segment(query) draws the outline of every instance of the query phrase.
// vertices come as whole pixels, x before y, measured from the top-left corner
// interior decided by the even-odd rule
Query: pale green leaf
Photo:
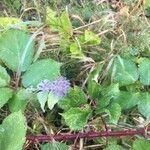
[[[37,95],[38,102],[40,103],[40,106],[43,112],[45,112],[45,109],[44,108],[46,103],[48,99],[48,92],[38,92]]]
[[[58,104],[59,98],[52,93],[50,92],[48,95],[48,101],[47,99],[48,107],[51,111],[57,102]]]
[[[28,102],[31,97],[31,92],[26,89],[19,89],[9,101],[9,108],[11,112],[15,112],[21,110],[23,112],[25,109]]]
[[[138,105],[138,109],[140,113],[144,116],[148,118],[150,117],[150,93],[146,92],[147,93],[142,93],[140,101]]]
[[[80,87],[75,86],[74,88],[70,89],[69,93],[67,95],[64,99],[60,100],[59,103],[58,103],[61,108],[65,110],[68,110],[72,107],[79,107],[87,103],[87,101],[84,93],[81,89]]]
[[[137,105],[140,99],[140,93],[136,92],[138,93],[136,93],[125,91],[121,91],[119,95],[119,98],[118,96],[116,100],[115,98],[115,102],[119,104],[123,110],[129,109]]]
[[[140,81],[143,85],[150,85],[150,60],[148,59],[144,59],[140,62],[139,67]]]
[[[150,148],[150,142],[147,140],[142,140],[138,139],[134,141],[133,146],[133,150],[149,150]]]
[[[85,33],[84,37],[85,39],[85,43],[88,44],[92,45],[96,45],[100,44],[101,40],[99,36],[91,31],[86,30]]]
[[[4,107],[4,103],[5,105],[12,96],[13,91],[11,89],[7,88],[0,88],[0,109],[3,105]]]
[[[60,76],[60,68],[61,64],[51,59],[43,59],[38,61],[37,61],[30,66],[26,72],[22,77],[22,83],[24,87],[33,86],[38,86],[36,85],[42,81],[42,80],[46,79],[50,80],[54,80]]]
[[[1,66],[0,67],[0,87],[3,87],[9,85],[10,81],[10,77],[7,72],[5,68]]]
[[[127,85],[132,84],[136,81],[137,81],[139,76],[137,68],[134,62],[133,62],[129,59],[125,59],[118,56],[118,58],[116,58],[114,62],[114,67],[113,65],[114,69],[112,69],[116,71],[115,72],[113,76],[113,78],[114,82],[118,82],[121,85]]]
[[[31,64],[34,51],[34,42],[32,38],[27,32],[18,30],[9,30],[4,33],[3,34],[0,39],[0,59],[5,63],[7,67],[14,71],[25,71],[29,66]]]
[[[41,145],[41,150],[69,150],[69,147],[65,144],[60,142],[54,141],[53,142]]]
[[[23,115],[20,111],[18,112],[12,113],[12,114],[5,118],[1,126],[0,127],[0,137],[1,135],[0,144],[0,149],[3,150],[22,150],[23,146],[25,142],[25,137],[27,128],[26,123],[25,117]]]
[[[67,125],[69,126],[71,130],[76,130],[74,131],[78,130],[82,130],[86,124],[89,117],[91,113],[91,110],[89,106],[87,106],[83,108],[71,108],[67,111],[66,112],[61,114],[63,118],[64,118]]]
[[[115,103],[113,103],[109,108],[108,106],[109,114],[109,118],[111,123],[116,124],[117,124],[118,121],[120,116],[121,116],[121,108],[119,104]]]

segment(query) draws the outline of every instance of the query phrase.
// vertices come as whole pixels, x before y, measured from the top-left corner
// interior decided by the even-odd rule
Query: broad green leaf
[[[133,146],[133,150],[149,150],[150,148],[150,142],[147,140],[142,140],[138,139],[134,141]]]
[[[148,59],[144,59],[140,62],[139,67],[140,81],[143,85],[150,85],[150,68],[149,70],[150,66],[150,60]]]
[[[61,108],[65,110],[68,110],[72,107],[79,107],[87,103],[87,101],[84,93],[81,89],[81,88],[76,86],[70,90],[67,96],[63,99],[58,102],[60,103],[58,103]]]
[[[11,89],[7,88],[0,88],[0,108],[4,106],[4,103],[5,105],[12,96],[13,91]]]
[[[41,145],[41,150],[69,150],[69,147],[65,144],[60,142],[54,141],[53,142]]]
[[[48,99],[48,92],[38,92],[37,95],[38,102],[40,103],[40,106],[43,112],[45,112],[45,109],[44,108],[46,103]]]
[[[118,145],[114,144],[116,145],[111,145],[104,149],[105,150],[123,150],[123,148],[119,145]]]
[[[61,64],[51,59],[44,59],[37,61],[30,66],[26,72],[22,77],[22,83],[24,87],[35,86],[43,80],[46,79],[50,80],[54,80],[60,76],[60,68]]]
[[[0,17],[0,27],[4,27],[14,24],[20,23],[22,21],[20,19],[13,17]]]
[[[5,68],[1,66],[0,67],[0,87],[3,87],[9,85],[10,81],[10,77],[7,72]]]
[[[91,31],[87,31],[86,29],[84,37],[85,39],[85,43],[88,44],[92,45],[96,45],[100,44],[101,40],[100,37]]]
[[[117,124],[118,121],[120,116],[121,116],[121,108],[119,104],[115,103],[114,103],[108,108],[109,112],[109,118],[111,123],[116,124]]]
[[[30,98],[31,100],[31,92],[26,89],[19,89],[9,101],[9,108],[11,112],[15,112],[21,110],[23,112],[24,111],[29,100]]]
[[[125,91],[121,91],[118,98],[114,100],[116,101],[115,102],[119,104],[123,110],[129,109],[133,107],[138,104],[138,103],[140,99],[140,93],[136,93]]]
[[[140,103],[139,101],[138,108],[139,112],[144,116],[148,118],[150,117],[150,93],[146,92],[147,93],[142,93]]]
[[[52,31],[56,32],[57,31],[58,31],[59,24],[58,19],[56,16],[56,12],[51,9],[47,7],[46,11],[47,9],[47,15],[46,20]]]
[[[59,30],[60,34],[64,37],[62,38],[68,38],[72,36],[73,34],[73,30],[72,25],[70,20],[69,15],[67,12],[63,12],[60,17],[59,20],[60,26]]]
[[[100,84],[99,84],[94,80],[92,80],[88,82],[88,91],[90,96],[94,99],[99,99],[101,94],[102,86],[101,88]]]
[[[67,111],[66,112],[61,114],[63,118],[64,118],[67,125],[69,126],[71,130],[76,130],[74,131],[78,130],[82,130],[86,124],[89,117],[91,113],[91,110],[89,106],[87,106],[83,108],[71,108]]]
[[[101,98],[96,101],[97,106],[96,109],[96,113],[99,113],[103,111],[103,109],[107,108],[109,105],[111,100],[112,100],[116,99],[119,95],[120,94],[119,85],[117,84],[113,84],[107,87],[102,88],[101,92],[102,90],[101,95],[102,95]]]
[[[26,123],[25,117],[23,115],[20,111],[18,112],[12,113],[12,114],[5,118],[1,126],[0,127],[0,137],[1,135],[0,144],[0,149],[3,150],[20,150],[22,149],[25,142],[25,137],[27,128]]]
[[[75,42],[71,44],[70,45],[70,51],[72,56],[76,57],[80,57],[80,58],[84,57],[84,55],[81,49],[77,43]]]
[[[17,30],[9,30],[4,33],[3,34],[0,38],[0,60],[1,60],[5,63],[7,67],[14,71],[19,71],[19,72],[23,71],[27,71],[26,70],[29,66],[31,64],[34,51],[34,44],[33,37],[32,37],[27,33],[25,31]]]
[[[114,67],[113,65],[114,69],[112,69],[116,71],[115,72],[113,76],[113,78],[114,82],[118,82],[121,85],[127,85],[132,84],[136,81],[138,80],[138,76],[139,76],[137,68],[134,62],[133,62],[129,59],[125,59],[118,56],[118,58],[116,58],[114,62]]]
[[[145,0],[145,5],[146,7],[150,7],[150,0]]]
[[[52,110],[55,104],[58,103],[59,99],[59,98],[52,93],[50,92],[48,95],[48,101],[47,99],[48,107],[51,111]]]

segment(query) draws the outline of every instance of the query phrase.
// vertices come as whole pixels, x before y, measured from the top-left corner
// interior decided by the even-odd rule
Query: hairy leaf
[[[46,79],[50,80],[54,80],[60,76],[60,68],[61,64],[51,59],[43,59],[38,61],[37,61],[31,65],[23,76],[22,79],[22,83],[24,87],[33,86],[37,86],[37,84],[41,82],[41,81]]]

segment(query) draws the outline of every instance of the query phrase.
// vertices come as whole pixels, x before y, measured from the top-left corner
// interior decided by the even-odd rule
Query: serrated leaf
[[[118,121],[120,116],[121,116],[121,108],[119,104],[115,103],[114,103],[108,108],[109,112],[109,121],[114,124],[117,124]]]
[[[3,87],[9,85],[10,81],[10,77],[7,72],[5,68],[1,66],[0,67],[0,87]]]
[[[1,126],[0,127],[0,133],[1,137],[0,142],[0,149],[3,150],[20,150],[22,149],[25,142],[25,137],[27,128],[26,123],[25,117],[23,115],[20,111],[18,112],[12,113],[12,114],[5,118]]]
[[[31,64],[34,51],[34,42],[32,38],[29,34],[24,31],[16,30],[9,30],[4,33],[3,34],[0,38],[0,59],[5,63],[7,67],[14,71],[25,71],[29,66]]]
[[[88,90],[89,94],[93,99],[97,99],[100,98],[102,87],[101,88],[100,83],[99,85],[96,81],[92,80],[88,82]]]
[[[59,20],[60,25],[59,32],[61,36],[62,34],[63,38],[68,38],[72,36],[73,34],[73,30],[72,25],[70,20],[69,15],[67,12],[63,12],[60,17]]]
[[[116,145],[111,145],[104,149],[105,150],[123,150],[123,149],[120,145],[114,144]]]
[[[59,99],[60,98],[54,95],[54,94],[50,92],[48,95],[48,101],[47,99],[48,107],[51,111],[52,110],[55,104],[58,103]]]
[[[25,109],[28,102],[31,97],[31,92],[26,89],[19,89],[9,101],[9,108],[11,112],[16,112],[20,110],[23,112]]]
[[[7,88],[0,88],[0,108],[4,106],[4,103],[5,105],[12,96],[13,91],[11,89]]]
[[[75,86],[74,88],[70,89],[69,93],[67,95],[64,99],[60,100],[59,103],[58,103],[61,108],[65,110],[68,110],[72,107],[80,107],[82,105],[86,104],[87,102],[84,92],[80,89],[80,87]]]
[[[140,99],[140,93],[136,92],[138,93],[136,93],[125,91],[121,91],[117,99],[115,99],[115,102],[119,104],[123,110],[129,109],[137,105]]]
[[[60,142],[54,141],[53,142],[41,145],[41,150],[69,150],[69,147],[65,144]]]
[[[115,72],[113,76],[113,78],[114,82],[118,82],[119,84],[123,86],[123,85],[127,85],[132,84],[136,81],[137,81],[139,76],[137,68],[134,62],[133,62],[129,59],[125,59],[120,57],[119,55],[118,58],[116,58],[114,62],[114,66],[112,66],[116,69],[112,69],[116,71]]]
[[[64,118],[67,125],[69,126],[71,130],[76,130],[74,131],[78,130],[82,130],[86,124],[89,117],[91,113],[91,110],[89,106],[88,105],[84,108],[71,108],[67,111],[66,112],[61,114],[63,118]]]
[[[96,45],[100,44],[101,40],[99,36],[91,31],[86,30],[85,32],[84,39],[86,44],[95,45]]]
[[[149,150],[150,146],[150,142],[147,140],[142,140],[138,139],[134,141],[133,146],[133,150]]]
[[[70,45],[70,51],[72,56],[76,57],[80,57],[80,58],[84,57],[84,55],[81,49],[77,43],[75,42],[71,44]]]
[[[44,108],[46,103],[48,99],[48,92],[38,92],[37,95],[38,102],[40,103],[40,106],[43,112],[45,112],[45,109]]]
[[[148,118],[150,117],[150,93],[146,92],[144,93],[142,93],[140,103],[139,101],[138,108],[139,112],[144,116]]]
[[[149,70],[150,66],[150,60],[148,59],[144,59],[140,62],[139,67],[140,81],[143,85],[150,85],[150,68]]]
[[[26,72],[22,77],[22,83],[24,87],[35,86],[43,80],[47,79],[50,80],[54,80],[60,76],[60,68],[61,64],[51,59],[44,59],[37,61],[30,66]]]

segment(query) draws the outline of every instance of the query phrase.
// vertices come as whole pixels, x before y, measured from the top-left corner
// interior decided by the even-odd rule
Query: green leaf
[[[25,137],[27,128],[26,123],[25,117],[23,115],[20,111],[18,112],[12,113],[12,114],[5,118],[1,126],[0,127],[0,137],[1,135],[0,144],[0,149],[3,150],[20,150],[22,149],[25,142]]]
[[[1,66],[0,67],[0,87],[3,87],[9,85],[10,81],[10,77],[7,72],[5,68]]]
[[[60,68],[61,64],[51,59],[43,59],[38,61],[37,61],[30,66],[26,72],[22,77],[22,83],[24,87],[33,86],[37,86],[38,83],[45,79],[52,80],[54,80],[60,76]]]
[[[7,67],[14,71],[25,71],[29,66],[31,64],[34,51],[34,46],[33,37],[32,37],[27,33],[23,31],[19,30],[9,30],[4,33],[3,34],[0,39],[0,59],[5,63]]]
[[[71,108],[67,111],[66,112],[61,114],[65,120],[66,124],[69,126],[71,130],[76,130],[74,131],[78,130],[82,130],[86,124],[89,117],[91,113],[91,110],[89,106],[87,105],[86,107],[82,108]]]
[[[41,150],[69,150],[69,147],[65,144],[60,142],[54,141],[53,142],[41,145]]]
[[[68,38],[72,36],[73,34],[73,30],[72,25],[70,20],[69,15],[67,12],[63,12],[60,17],[59,20],[60,26],[59,30],[60,34],[64,37],[62,38]]]
[[[79,46],[75,41],[74,43],[70,44],[70,51],[72,56],[81,58],[85,56],[84,55],[81,48]]]
[[[114,103],[108,108],[109,112],[109,114],[108,112],[110,119],[109,117],[110,120],[109,121],[114,124],[118,124],[117,123],[121,114],[121,108],[119,104],[115,103]]]
[[[47,14],[46,21],[50,27],[51,30],[55,32],[58,31],[59,24],[58,19],[56,16],[56,12],[51,9],[47,7],[46,11],[47,9]]]
[[[45,109],[44,108],[46,103],[48,99],[48,92],[38,92],[37,95],[38,102],[40,103],[40,106],[43,112],[45,112]]]
[[[11,112],[15,112],[21,110],[23,112],[25,109],[28,102],[31,97],[31,92],[27,89],[19,89],[9,101],[9,108]]]
[[[104,111],[104,109],[108,107],[110,103],[110,101],[116,99],[119,95],[120,94],[119,85],[117,84],[113,84],[107,87],[102,88],[101,92],[102,90],[101,95],[102,95],[101,98],[96,101],[97,106],[96,109],[96,113],[99,113]]]
[[[123,150],[123,148],[119,145],[111,145],[109,146],[103,150]]]
[[[87,31],[86,29],[84,37],[85,39],[85,43],[88,44],[93,45],[97,45],[101,43],[101,40],[99,36],[91,31]]]
[[[9,26],[13,24],[16,24],[21,22],[21,20],[17,18],[13,17],[0,17],[0,27],[4,27]]]
[[[133,146],[133,150],[149,150],[150,146],[150,142],[147,140],[142,140],[138,139],[134,141]]]
[[[143,85],[150,85],[150,68],[149,70],[150,66],[150,60],[148,59],[144,59],[140,62],[139,67],[140,81]]]
[[[72,107],[79,107],[87,103],[87,101],[84,93],[81,89],[81,88],[76,86],[70,90],[67,96],[63,99],[58,102],[60,103],[58,103],[61,108],[65,110],[68,110]]]
[[[0,108],[4,106],[4,104],[8,103],[7,102],[12,96],[13,91],[11,89],[7,88],[0,88]]]
[[[141,96],[141,100],[138,105],[138,109],[140,113],[144,116],[148,118],[150,117],[150,93],[146,92],[144,93],[142,93]]]
[[[115,59],[114,63],[113,70],[115,70],[115,72],[113,78],[114,81],[119,83],[119,84],[123,86],[123,85],[127,85],[132,84],[136,81],[138,80],[138,76],[139,76],[137,68],[134,62],[133,62],[129,59],[125,59],[120,57],[119,55],[118,58]]]
[[[116,101],[115,102],[119,104],[123,110],[129,109],[133,107],[138,104],[138,103],[140,99],[140,93],[136,93],[125,91],[121,91],[118,98],[114,100]]]
[[[48,95],[48,101],[47,99],[48,104],[48,108],[51,110],[52,110],[54,106],[59,100],[59,98],[52,93],[50,92]]]
[[[96,81],[92,80],[88,82],[88,90],[89,94],[93,99],[97,99],[100,98],[102,87],[101,88],[100,83],[99,85]]]

